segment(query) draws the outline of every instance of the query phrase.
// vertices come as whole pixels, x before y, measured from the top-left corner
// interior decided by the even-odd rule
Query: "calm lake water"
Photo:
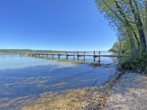
[[[36,100],[40,97],[40,94],[42,94],[46,92],[59,92],[69,90],[71,89],[86,88],[90,87],[97,79],[97,81],[95,85],[96,86],[103,83],[108,80],[108,78],[114,74],[115,72],[115,68],[106,68],[102,66],[96,68],[87,64],[81,64],[80,62],[76,61],[72,61],[73,57],[70,57],[68,61],[64,60],[65,58],[63,57],[59,60],[55,58],[56,59],[46,58],[36,58],[24,56],[19,57],[21,56],[18,54],[8,54],[0,53],[0,110],[18,110],[23,106],[28,105]],[[108,64],[113,63],[112,65],[114,64],[114,60],[111,58],[101,58],[101,63],[104,64]],[[92,62],[93,58],[89,57],[86,57],[86,62]],[[83,57],[79,59],[82,61]]]

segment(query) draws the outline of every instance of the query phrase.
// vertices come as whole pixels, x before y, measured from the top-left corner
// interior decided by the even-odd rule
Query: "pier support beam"
[[[68,55],[66,51],[66,59],[68,59]]]
[[[100,50],[99,53],[99,61],[97,62],[100,62]]]
[[[94,52],[94,56],[93,54],[94,61],[95,63],[95,50]]]
[[[84,52],[84,62],[85,60],[85,50]]]
[[[58,53],[58,59],[60,59],[60,53]]]
[[[79,60],[79,54],[77,50],[77,60]]]
[[[87,56],[89,57],[93,57],[93,61],[96,62],[100,62],[101,58],[102,57],[118,57],[118,55],[108,55],[102,54],[101,56],[101,52],[99,51],[94,51],[91,53],[90,51],[89,55],[86,51],[84,51],[81,53],[78,52],[80,51],[70,51],[68,55],[68,51],[60,54],[60,52],[56,52],[44,53],[45,52],[39,53],[40,52],[36,53],[38,52],[34,53],[28,53],[29,56],[36,57],[43,57],[56,58],[60,59],[60,56],[64,56],[65,59],[68,59],[69,56],[73,56],[73,59],[76,60],[80,60],[79,56],[80,58],[81,56],[83,60],[81,61],[85,61]],[[20,55],[21,57],[22,53],[20,53]],[[97,59],[98,56],[98,61]],[[121,57],[123,57],[122,55]]]

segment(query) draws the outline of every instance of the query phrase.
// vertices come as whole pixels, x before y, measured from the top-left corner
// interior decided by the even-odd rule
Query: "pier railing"
[[[103,54],[105,53],[102,54],[103,51],[67,51],[61,52],[63,51],[59,52],[53,51],[51,52],[41,52],[43,53],[39,52],[35,52],[29,53],[29,56],[33,56],[44,57],[55,58],[55,56],[59,57],[57,58],[60,59],[60,56],[65,56],[67,60],[69,56],[73,56],[75,60],[75,56],[77,59],[78,61],[79,59],[79,57],[84,57],[84,61],[86,56],[93,57],[94,58],[94,62],[95,62],[95,58],[99,57],[98,58],[100,63],[100,57],[119,57],[119,55],[117,54]]]

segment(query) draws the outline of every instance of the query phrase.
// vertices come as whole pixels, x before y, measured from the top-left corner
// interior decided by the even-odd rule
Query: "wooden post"
[[[99,52],[99,63],[100,61],[100,50]]]
[[[75,51],[74,53],[74,61],[75,59]]]
[[[94,56],[93,54],[94,60],[95,63],[95,50],[94,52]]]
[[[77,60],[79,60],[79,54],[77,50]]]
[[[68,53],[66,51],[66,59],[68,59]]]
[[[85,50],[84,52],[84,62],[85,60]]]
[[[60,53],[58,53],[58,59],[60,59]]]
[[[51,55],[53,59],[53,52],[51,52]]]
[[[95,56],[95,50],[94,52],[94,58]]]

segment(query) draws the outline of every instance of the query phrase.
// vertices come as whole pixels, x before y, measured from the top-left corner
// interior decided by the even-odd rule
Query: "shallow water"
[[[66,58],[62,57],[61,60],[48,58],[36,58],[24,56],[19,57],[21,56],[18,54],[7,54],[1,53],[0,56],[0,109],[5,110],[18,110],[23,106],[29,105],[39,98],[41,94],[48,92],[60,92],[73,89],[86,88],[90,87],[95,82],[95,86],[96,86],[103,83],[108,80],[108,78],[114,74],[115,70],[115,68],[105,68],[101,66],[96,68],[87,64],[83,64],[83,61],[72,61],[72,58],[69,58],[69,61],[63,60]],[[102,58],[101,63],[106,64],[115,62],[110,58]],[[89,62],[94,61],[90,57],[86,58],[86,62]]]

